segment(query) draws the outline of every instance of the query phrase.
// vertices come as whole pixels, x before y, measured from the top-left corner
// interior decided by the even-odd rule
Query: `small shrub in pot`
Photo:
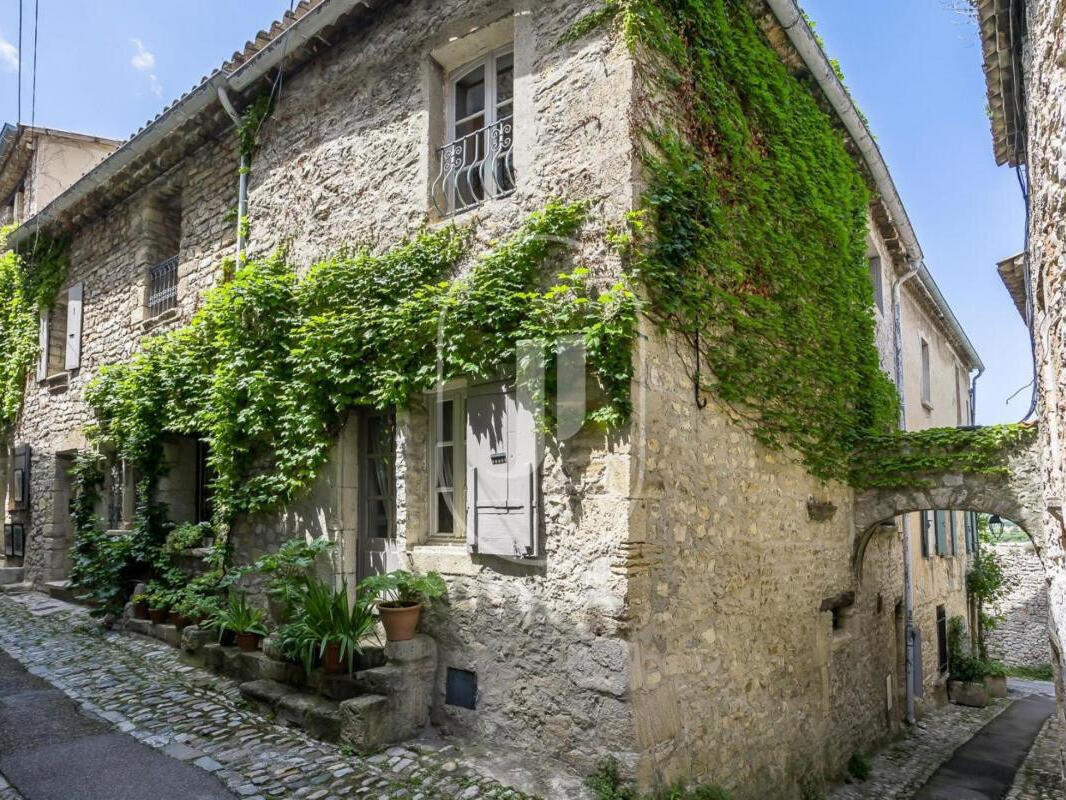
[[[231,592],[228,602],[220,607],[214,617],[214,626],[218,627],[220,634],[219,638],[220,644],[228,631],[234,634],[238,647],[243,651],[250,652],[258,649],[260,640],[267,635],[266,616],[262,610],[253,607],[248,603],[246,594],[241,592]]]
[[[443,597],[446,593],[446,585],[440,574],[432,571],[424,574],[416,574],[401,569],[387,574],[367,577],[359,586],[359,595],[377,599],[377,609],[389,641],[405,641],[414,637],[423,605]]]

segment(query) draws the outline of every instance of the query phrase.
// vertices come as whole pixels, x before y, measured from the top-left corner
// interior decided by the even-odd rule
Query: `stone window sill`
[[[61,392],[66,390],[69,385],[69,373],[65,371],[47,376],[41,383],[49,392]]]
[[[181,311],[177,308],[173,308],[141,322],[140,326],[142,333],[147,333],[154,329],[179,318]]]

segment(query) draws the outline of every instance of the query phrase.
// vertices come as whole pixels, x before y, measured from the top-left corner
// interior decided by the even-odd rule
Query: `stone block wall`
[[[990,657],[1009,665],[1036,665],[1051,664],[1052,658],[1048,629],[1048,597],[1045,573],[1032,545],[1027,543],[1005,543],[994,546],[992,552],[1000,565],[1011,588],[1004,598],[987,611],[1001,618],[996,627],[987,635],[987,644]]]

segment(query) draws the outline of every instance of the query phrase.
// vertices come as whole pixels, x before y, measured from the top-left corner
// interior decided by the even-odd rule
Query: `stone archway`
[[[1044,564],[1048,545],[1043,524],[1043,499],[1038,444],[1035,440],[1003,455],[1005,471],[989,474],[975,474],[952,471],[914,475],[915,486],[908,487],[864,490],[856,494],[854,509],[855,538],[853,548],[852,564],[857,580],[861,581],[864,555],[869,541],[883,523],[889,523],[900,514],[926,510],[951,510],[990,513],[1012,521],[1022,527],[1032,540],[1039,558]]]

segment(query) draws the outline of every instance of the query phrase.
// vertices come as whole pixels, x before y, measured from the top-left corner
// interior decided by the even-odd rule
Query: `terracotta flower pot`
[[[148,608],[148,615],[152,623],[156,625],[164,624],[166,620],[168,612],[166,608]]]
[[[420,616],[421,604],[412,604],[402,605],[390,603],[381,603],[377,606],[386,634],[387,641],[407,641],[414,637]]]
[[[258,633],[245,633],[236,633],[236,642],[239,649],[243,652],[253,652],[259,649],[259,645],[261,637]]]
[[[340,644],[336,642],[330,642],[325,648],[322,661],[324,671],[329,674],[338,674],[344,671],[346,667],[346,662],[340,657]]]
[[[188,619],[181,614],[173,611],[172,610],[168,616],[168,622],[173,625],[179,630],[183,629],[188,623]]]
[[[133,611],[133,618],[142,620],[149,619],[149,610],[147,602],[139,602],[133,604],[132,613]]]

